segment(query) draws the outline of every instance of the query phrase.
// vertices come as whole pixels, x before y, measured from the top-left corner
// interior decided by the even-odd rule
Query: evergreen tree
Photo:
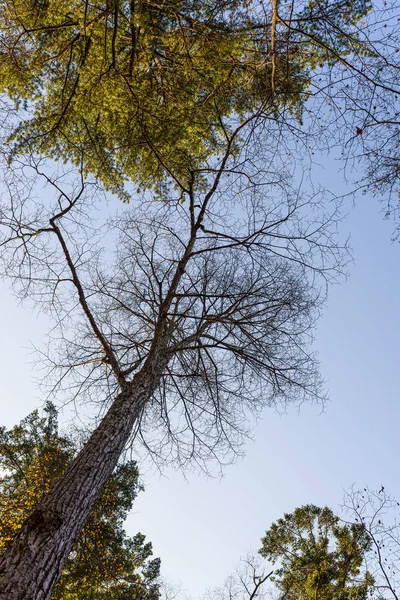
[[[363,560],[366,554],[371,548],[371,539],[362,523],[344,524],[328,507],[320,508],[310,504],[296,509],[292,514],[286,514],[269,528],[262,540],[261,555],[274,563],[279,563],[272,579],[286,600],[366,600],[374,580],[369,572],[362,570]]]
[[[345,70],[350,66],[350,56],[354,57],[358,75],[360,57],[371,51],[363,36],[359,37],[360,21],[370,10],[369,0],[326,0],[322,2],[266,3],[243,0],[215,1],[169,0],[158,2],[136,0],[90,1],[72,0],[1,0],[0,5],[0,88],[14,103],[21,123],[11,132],[15,151],[33,151],[84,166],[86,173],[94,173],[108,189],[124,195],[123,184],[129,180],[142,189],[151,188],[165,200],[165,182],[172,181],[180,188],[189,186],[193,170],[202,169],[210,156],[224,154],[227,136],[239,124],[254,119],[284,123],[294,114],[299,121],[303,104],[321,88],[324,105],[327,92],[333,93],[332,78],[320,70],[322,66],[342,65]]]
[[[157,440],[172,439],[182,453],[181,430],[194,436],[189,456],[198,457],[198,439],[207,456],[215,456],[220,439],[229,447],[243,437],[246,410],[256,412],[264,404],[292,400],[297,394],[319,398],[315,362],[304,349],[312,309],[317,303],[313,288],[316,273],[326,279],[338,265],[332,230],[340,211],[314,218],[319,199],[311,206],[289,182],[293,153],[311,155],[307,125],[312,125],[316,145],[321,137],[333,144],[353,113],[334,104],[332,120],[326,99],[349,97],[347,87],[353,75],[363,77],[360,62],[374,50],[361,33],[361,20],[369,12],[368,0],[336,0],[262,3],[233,0],[227,2],[151,1],[0,0],[0,88],[4,93],[13,155],[30,168],[55,190],[56,199],[28,216],[32,181],[2,209],[1,225],[6,231],[1,253],[12,247],[6,269],[8,276],[22,253],[16,277],[49,286],[53,308],[56,295],[71,284],[74,303],[88,323],[76,332],[85,331],[84,363],[101,367],[101,381],[110,382],[109,411],[71,467],[34,510],[0,560],[0,598],[23,600],[29,595],[48,600],[65,559],[132,434],[149,426]],[[117,276],[103,278],[102,269],[87,260],[86,235],[78,221],[90,221],[85,197],[98,181],[127,200],[123,185],[129,180],[132,189],[148,189],[179,210],[140,221],[140,228],[126,227],[131,237],[123,252],[136,266]],[[64,187],[60,173],[49,175],[42,171],[43,156],[77,165],[77,172]],[[302,111],[310,97],[322,99],[301,130]],[[246,210],[245,220],[234,224],[235,200]],[[170,407],[179,407],[181,420],[170,418]],[[179,213],[183,227],[174,227]],[[63,255],[55,260],[54,245]],[[33,275],[31,259],[39,267]]]
[[[61,578],[52,596],[54,600],[157,600],[159,596],[158,579],[160,567],[160,559],[152,559],[152,543],[146,543],[144,535],[140,533],[131,538],[126,535],[123,524],[137,494],[141,489],[138,479],[138,470],[134,461],[118,466],[108,482],[104,492],[96,503],[94,511],[83,529],[73,550],[64,567]],[[41,418],[36,410],[28,416],[18,425],[8,431],[3,427],[0,431],[0,466],[3,476],[0,482],[0,554],[4,550],[41,498],[61,476],[78,450],[74,441],[58,433],[57,413],[52,403],[47,403],[46,416]]]

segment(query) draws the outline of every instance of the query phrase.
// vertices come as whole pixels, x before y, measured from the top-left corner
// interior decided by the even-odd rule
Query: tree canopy
[[[159,596],[158,578],[160,569],[160,559],[151,559],[152,547],[141,533],[129,539],[123,528],[123,523],[141,486],[138,481],[138,471],[135,463],[129,462],[118,467],[108,482],[64,567],[61,578],[52,596],[53,600],[113,600],[117,598],[124,600],[157,600]],[[45,417],[40,417],[37,410],[30,414],[18,425],[7,431],[3,426],[0,431],[0,466],[4,474],[0,482],[0,553],[2,553],[41,498],[61,476],[77,451],[76,444],[69,438],[58,433],[57,414],[53,406],[48,402]]]
[[[319,287],[342,272],[346,260],[334,234],[341,210],[320,187],[302,188],[303,156],[311,158],[316,145],[327,140],[329,148],[351,127],[357,114],[370,104],[369,89],[382,86],[371,77],[371,62],[376,73],[381,59],[362,28],[370,7],[368,1],[244,2],[77,2],[1,0],[0,5],[0,79],[8,137],[3,150],[12,166],[4,176],[8,197],[0,209],[1,253],[7,275],[14,278],[22,294],[35,299],[56,317],[59,353],[50,357],[50,372],[59,375],[53,390],[72,380],[84,402],[92,398],[108,412],[64,475],[36,507],[0,559],[0,595],[17,600],[39,593],[48,600],[64,561],[128,442],[141,436],[146,449],[164,461],[205,463],[212,456],[227,463],[245,438],[249,413],[257,414],[265,405],[325,397],[317,362],[309,347],[312,329],[324,296]],[[136,206],[107,230],[117,244],[112,266],[91,208],[98,197],[99,184],[128,200],[131,189],[144,191],[142,211]],[[43,181],[54,196],[38,194]],[[158,196],[164,204],[149,201]]]
[[[262,540],[261,555],[274,563],[278,562],[278,567],[272,579],[287,600],[366,600],[374,579],[368,571],[364,572],[362,568],[365,555],[371,548],[371,539],[362,523],[344,523],[327,507],[322,508],[312,505],[307,505],[296,509],[292,514],[286,514],[269,528]]]
[[[347,62],[340,59],[352,55],[358,59],[371,50],[359,34],[360,21],[370,10],[369,0],[325,0],[321,2],[268,3],[243,0],[216,1],[166,0],[160,2],[133,0],[74,1],[68,0],[1,0],[0,8],[0,88],[14,103],[18,117],[12,127],[13,152],[32,151],[79,165],[99,178],[108,189],[123,195],[123,183],[129,180],[142,189],[150,188],[165,197],[164,183],[172,180],[180,187],[188,187],[192,171],[203,168],[208,159],[225,151],[226,138],[231,130],[249,120],[276,120],[282,124],[292,116],[301,121],[302,107],[320,86],[325,101],[327,72],[323,78],[321,68]],[[317,85],[315,70],[321,71]]]

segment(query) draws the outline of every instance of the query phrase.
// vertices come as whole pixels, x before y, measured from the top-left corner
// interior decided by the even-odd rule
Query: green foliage
[[[355,38],[349,36],[358,20],[368,11],[368,0],[325,0],[321,2],[295,2],[291,8],[280,6],[280,21],[273,27],[266,7],[244,0],[215,1],[165,0],[161,2],[137,0],[0,0],[0,89],[14,101],[22,120],[12,135],[15,152],[30,150],[79,165],[100,179],[107,188],[124,197],[124,182],[130,180],[142,189],[152,189],[162,195],[162,183],[172,179],[187,186],[191,170],[203,165],[207,158],[226,150],[226,136],[230,128],[253,115],[263,118],[278,118],[284,108],[301,119],[301,109],[309,88],[312,69],[356,50]]]
[[[157,600],[159,596],[158,579],[160,567],[159,559],[152,559],[152,543],[146,543],[144,535],[139,533],[132,538],[127,537],[123,528],[123,523],[139,489],[137,465],[132,462],[118,467],[109,481],[102,496],[97,502],[93,513],[84,528],[64,568],[62,576],[52,597],[55,600],[130,600],[134,599]],[[49,403],[46,408],[46,417],[41,418],[36,410],[11,430],[0,428],[0,467],[3,473],[0,483],[0,553],[5,548],[39,500],[63,473],[75,454],[76,447],[71,440],[58,434],[57,415],[54,406]]]
[[[373,577],[367,572],[361,575],[361,569],[365,555],[370,550],[371,542],[363,524],[342,524],[329,508],[319,508],[310,504],[297,509],[291,514],[286,514],[269,528],[262,540],[261,555],[274,563],[278,561],[278,568],[273,579],[278,587],[285,595],[286,600],[365,600],[373,583]]]

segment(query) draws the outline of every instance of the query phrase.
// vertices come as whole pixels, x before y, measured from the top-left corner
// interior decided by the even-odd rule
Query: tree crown
[[[21,122],[13,130],[14,152],[30,150],[80,165],[100,179],[107,188],[124,196],[123,185],[128,179],[142,189],[151,188],[163,197],[166,180],[187,188],[191,172],[204,165],[209,158],[224,152],[227,135],[232,127],[249,119],[276,119],[282,123],[291,115],[300,120],[302,103],[307,99],[312,71],[325,64],[332,65],[341,57],[365,51],[365,45],[359,41],[355,25],[369,10],[369,0],[326,0],[322,2],[297,2],[290,8],[276,3],[270,8],[260,3],[235,0],[224,2],[169,0],[162,3],[132,0],[83,2],[70,0],[14,1],[3,0],[0,6],[0,87],[14,102]]]
[[[321,508],[311,505],[306,505],[283,517],[273,524],[262,539],[261,555],[274,563],[278,562],[279,566],[274,575],[273,579],[278,587],[288,599],[315,600],[366,600],[374,578],[367,572],[362,575],[361,570],[365,554],[371,549],[371,541],[363,524],[353,523],[349,524],[341,523],[339,518],[327,507]]]

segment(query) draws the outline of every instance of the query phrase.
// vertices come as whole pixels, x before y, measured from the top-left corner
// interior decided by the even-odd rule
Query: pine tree
[[[187,188],[194,170],[203,168],[208,158],[224,153],[226,140],[232,127],[253,118],[283,122],[292,114],[300,120],[302,106],[316,91],[315,68],[336,63],[339,57],[354,56],[356,66],[367,45],[358,38],[358,23],[370,10],[369,0],[296,3],[254,3],[243,0],[216,1],[168,0],[161,2],[126,0],[84,2],[76,0],[3,0],[0,4],[0,88],[14,103],[20,122],[11,135],[15,152],[32,151],[84,166],[85,172],[95,174],[107,188],[124,196],[123,187],[126,180],[165,197],[165,182],[170,181]],[[323,103],[326,97],[326,86],[321,82]]]
[[[92,514],[82,531],[64,567],[61,578],[51,599],[58,600],[157,600],[159,596],[158,579],[160,568],[160,559],[151,559],[152,547],[141,533],[129,539],[123,528],[123,524],[137,494],[142,489],[138,479],[138,470],[134,461],[117,466]],[[59,434],[57,413],[52,403],[47,403],[44,418],[36,411],[27,416],[20,424],[7,431],[3,426],[0,431],[0,466],[3,476],[0,482],[0,553],[2,553],[40,499],[61,476],[77,451],[77,444],[69,438]]]
[[[371,540],[363,524],[359,523],[344,524],[328,507],[320,508],[313,505],[307,505],[296,509],[292,514],[286,514],[269,528],[262,540],[261,555],[274,563],[278,562],[278,568],[271,579],[275,584],[286,600],[366,600],[374,580],[369,573],[362,570],[364,557],[371,547]]]

